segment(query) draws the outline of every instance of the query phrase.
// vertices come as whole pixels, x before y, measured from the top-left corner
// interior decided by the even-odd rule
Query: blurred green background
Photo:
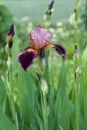
[[[34,21],[34,19],[37,23],[41,23],[44,12],[47,7],[48,3],[49,5],[50,0],[3,0],[5,4],[14,15],[15,18],[20,22],[20,21],[23,17],[27,16]],[[69,18],[70,15],[73,11],[75,7],[75,1],[73,0],[55,0],[54,9],[55,9],[52,17],[52,23],[55,23],[59,21],[63,20],[67,18]]]

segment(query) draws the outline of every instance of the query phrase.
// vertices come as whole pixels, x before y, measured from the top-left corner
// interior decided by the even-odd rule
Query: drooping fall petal
[[[26,49],[21,53],[18,55],[18,60],[23,68],[24,70],[28,70],[27,69],[33,62],[33,60],[36,56],[36,51],[35,50],[31,51],[30,52],[28,47],[27,49]]]
[[[49,44],[45,46],[45,49],[50,48],[54,48],[56,51],[63,59],[64,61],[66,58],[66,51],[64,47],[62,45],[58,44]]]
[[[56,51],[63,59],[64,61],[66,58],[66,51],[64,47],[62,45],[58,44],[54,44],[54,47]]]

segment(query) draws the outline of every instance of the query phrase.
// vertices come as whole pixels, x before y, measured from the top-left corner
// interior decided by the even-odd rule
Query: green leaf
[[[34,84],[31,77],[30,78],[30,74],[27,70],[27,72],[23,72],[25,71],[20,67],[19,69],[18,78],[18,89],[17,87],[18,91],[18,96],[19,98],[17,102],[18,102],[18,105],[20,109],[21,116],[23,120],[24,121],[26,126],[29,127],[30,127],[30,124],[32,124],[32,119],[33,121],[35,117],[34,116],[34,97],[35,99],[34,94],[34,90],[35,92],[34,88]]]
[[[1,106],[4,101],[5,97],[5,95],[6,93],[4,84],[0,76],[0,104]]]
[[[17,73],[18,71],[18,65],[19,65],[17,57],[18,56],[19,44],[19,39],[18,39],[16,27],[14,26],[15,31],[14,40],[12,48],[12,65],[13,73],[12,71],[14,77]]]
[[[15,126],[10,120],[3,112],[1,106],[0,107],[0,130],[17,130]]]

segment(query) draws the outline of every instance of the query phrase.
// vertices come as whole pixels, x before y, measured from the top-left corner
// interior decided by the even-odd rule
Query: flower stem
[[[46,95],[44,95],[43,98],[43,105],[44,109],[43,107],[43,112],[44,124],[45,130],[48,130],[48,117],[47,106],[46,99]]]
[[[78,80],[76,78],[75,87],[75,119],[76,121],[75,130],[79,130],[80,128],[80,124],[79,126],[80,123],[80,119],[79,121],[80,117],[80,101],[79,103],[80,99],[80,96],[79,98],[80,94],[80,87],[78,83]]]
[[[81,46],[79,41],[78,26],[78,18],[76,18],[76,22],[75,35],[75,39],[76,45],[78,49],[78,58],[76,58],[76,60],[74,64],[75,64],[75,83],[74,87],[75,91],[75,130],[80,130],[80,90],[79,77],[79,73],[76,72],[79,67],[81,63]],[[77,8],[79,0],[76,0],[76,14],[77,16],[78,12]]]

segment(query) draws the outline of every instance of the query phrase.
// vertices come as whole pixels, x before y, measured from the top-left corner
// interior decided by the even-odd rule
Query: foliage
[[[4,4],[0,3],[0,60],[1,58],[0,63],[0,68],[5,69],[5,63],[6,58],[5,47],[4,47],[6,43],[6,35],[8,27],[12,22],[12,14],[11,13]],[[4,58],[5,60],[3,60]]]

